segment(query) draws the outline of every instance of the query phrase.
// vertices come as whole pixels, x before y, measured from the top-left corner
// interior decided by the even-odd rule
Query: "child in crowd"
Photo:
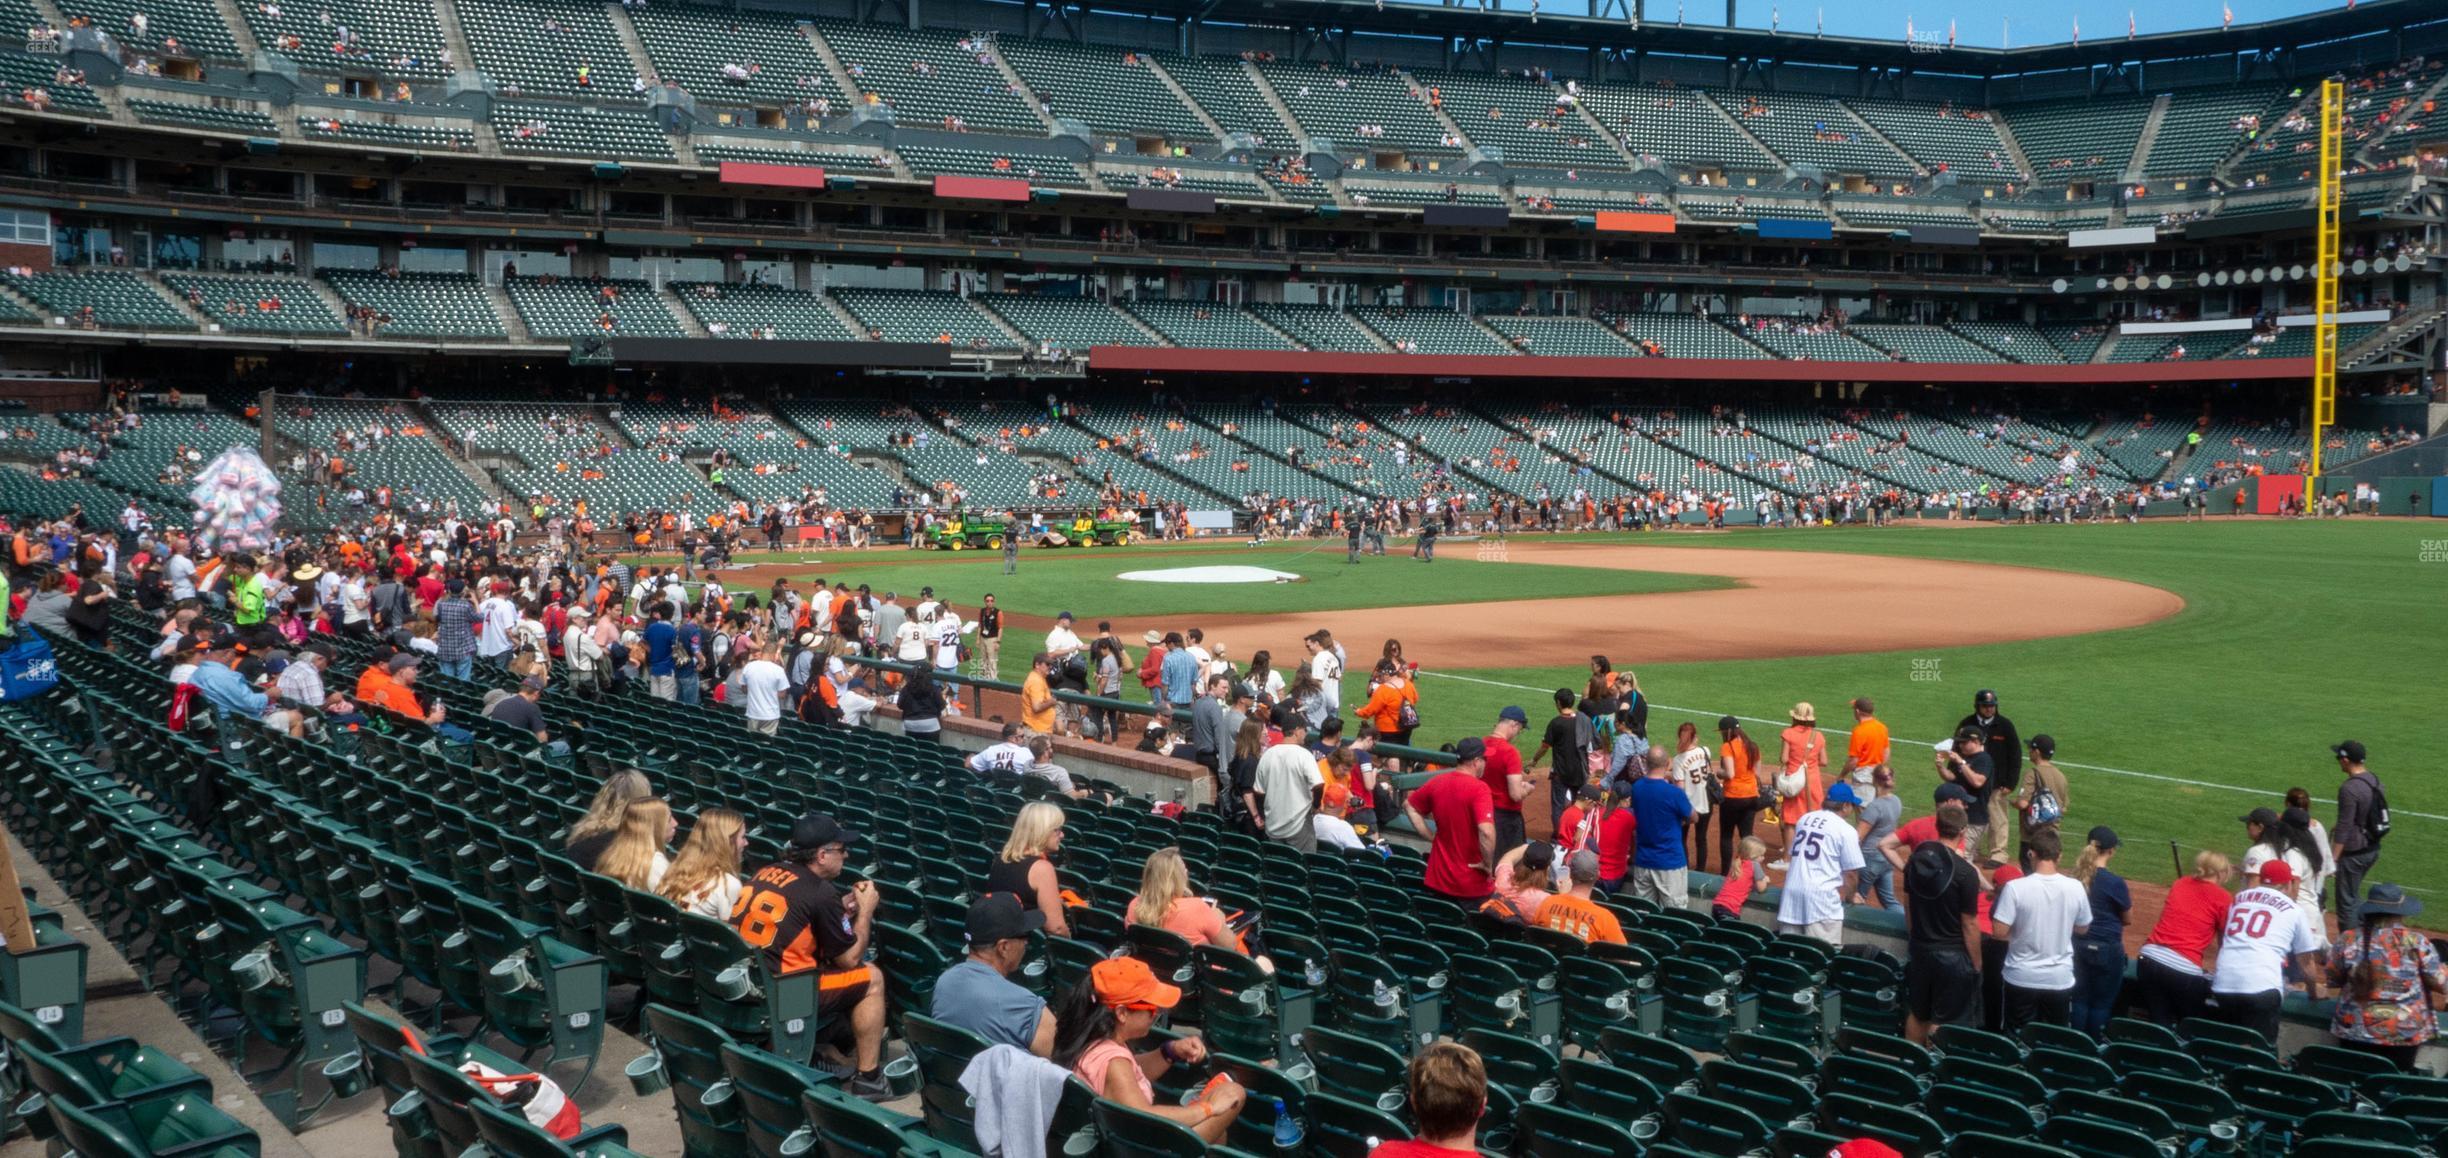
[[[1713,899],[1712,911],[1717,920],[1724,922],[1741,921],[1741,911],[1748,898],[1765,883],[1764,859],[1767,845],[1759,837],[1746,837],[1739,843],[1739,860]]]

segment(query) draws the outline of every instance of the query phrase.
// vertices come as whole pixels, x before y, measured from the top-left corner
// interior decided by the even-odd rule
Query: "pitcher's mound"
[[[1123,572],[1116,577],[1121,580],[1162,583],[1203,584],[1284,583],[1301,581],[1301,575],[1261,567],[1241,565],[1212,565]]]

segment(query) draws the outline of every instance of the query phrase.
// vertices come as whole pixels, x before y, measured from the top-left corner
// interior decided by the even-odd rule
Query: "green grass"
[[[2162,586],[2187,600],[2183,613],[2147,627],[2056,639],[1937,650],[1719,663],[1639,664],[1638,623],[1597,636],[1618,662],[1634,665],[1652,702],[1693,711],[1653,710],[1651,736],[1670,739],[1675,722],[1693,719],[1711,743],[1719,713],[1776,720],[1751,727],[1774,755],[1774,735],[1795,700],[1813,701],[1825,726],[1848,726],[1847,700],[1870,694],[1899,739],[1937,740],[1968,710],[1974,690],[1994,687],[2024,736],[2046,731],[2058,740],[2060,761],[2200,782],[2192,785],[2071,767],[2069,833],[2109,823],[2126,841],[2120,869],[2141,880],[2171,879],[2168,841],[2240,854],[2246,840],[2236,817],[2298,785],[2310,790],[2323,823],[2331,820],[2338,773],[2327,746],[2348,737],[2364,741],[2389,792],[2397,823],[2373,878],[2448,894],[2448,789],[2435,773],[2448,761],[2448,743],[2436,711],[2448,633],[2448,561],[2421,562],[2424,541],[2448,539],[2448,523],[2292,522],[2016,527],[1985,531],[1770,531],[1695,539],[1650,535],[1643,546],[1814,550],[2013,564],[2085,572]],[[1546,716],[1542,693],[1433,677],[1423,681],[1423,735],[1432,744],[1475,733],[1506,703],[1523,703],[1536,723]],[[1581,683],[1581,670],[1498,668],[1453,673],[1537,690]],[[1908,806],[1924,809],[1935,780],[1922,750],[1899,744],[1897,761]],[[2002,604],[1995,613],[2008,622],[2018,609]]]
[[[896,591],[909,601],[923,585],[969,612],[990,592],[1005,609],[1047,616],[1068,608],[1092,623],[1097,618],[1178,614],[1281,613],[1509,600],[1685,591],[1733,586],[1729,578],[1546,564],[1482,564],[1465,547],[1429,566],[1412,566],[1399,559],[1372,562],[1364,573],[1346,574],[1342,543],[1312,550],[1296,547],[1208,549],[1191,554],[1133,548],[1023,551],[1017,575],[1004,576],[999,555],[865,552],[834,568],[812,567],[799,575],[868,585],[877,593]],[[1118,573],[1200,565],[1255,565],[1302,575],[1306,581],[1286,584],[1171,584],[1116,580]]]

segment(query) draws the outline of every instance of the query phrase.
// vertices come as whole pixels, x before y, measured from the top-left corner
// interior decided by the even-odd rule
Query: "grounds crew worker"
[[[2007,861],[2010,836],[2020,828],[2013,805],[2020,788],[2024,746],[2014,723],[1999,712],[1997,694],[1991,689],[1976,691],[1974,712],[1960,720],[1955,730],[1975,729],[1981,732],[1993,764],[1993,782],[1988,797],[1988,810],[1983,845],[1975,854],[1978,861]]]

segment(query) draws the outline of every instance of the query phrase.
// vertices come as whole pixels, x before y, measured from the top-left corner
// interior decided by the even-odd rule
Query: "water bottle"
[[[1290,1114],[1283,1100],[1277,1097],[1273,1102],[1275,1118],[1273,1145],[1276,1150],[1284,1152],[1297,1152],[1303,1144],[1304,1131],[1299,1121]]]
[[[1373,981],[1372,998],[1374,1004],[1381,1008],[1390,1006],[1395,1002],[1392,992],[1381,978]]]
[[[1309,987],[1314,989],[1323,987],[1329,979],[1327,970],[1322,963],[1314,959],[1304,958],[1304,980]]]

